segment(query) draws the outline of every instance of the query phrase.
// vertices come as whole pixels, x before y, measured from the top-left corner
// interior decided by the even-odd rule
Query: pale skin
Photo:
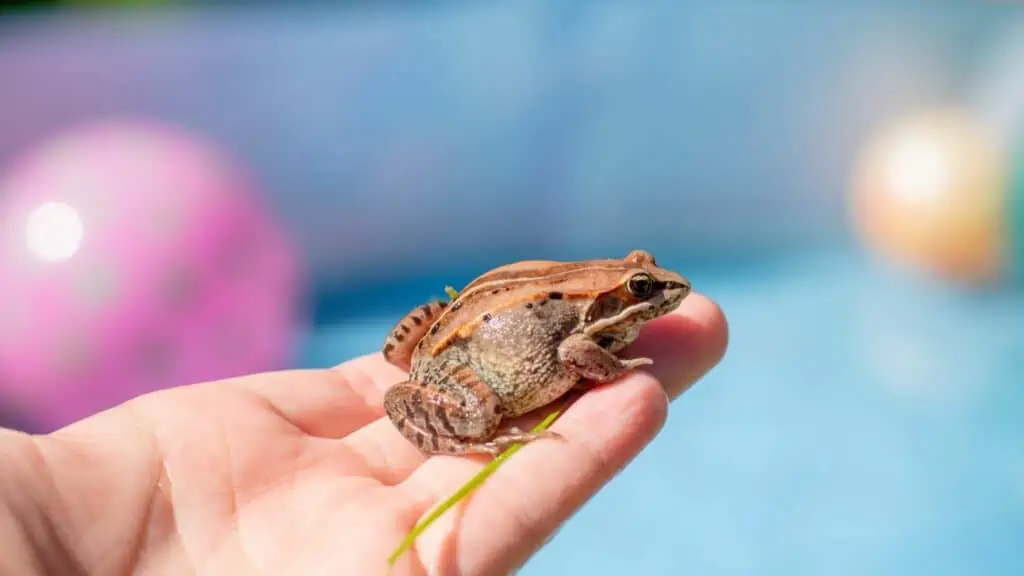
[[[488,458],[422,455],[382,414],[383,390],[406,375],[374,353],[329,370],[275,372],[195,385],[146,395],[48,435],[34,436],[0,430],[0,574],[386,574],[386,558],[415,523],[480,469]],[[504,574],[522,566],[573,512],[593,496],[657,434],[667,415],[668,404],[721,361],[729,335],[720,308],[699,294],[691,294],[674,313],[648,323],[629,353],[656,361],[612,383],[589,391],[572,404],[552,427],[562,438],[536,441],[519,451],[465,503],[442,517],[397,564],[392,574]]]

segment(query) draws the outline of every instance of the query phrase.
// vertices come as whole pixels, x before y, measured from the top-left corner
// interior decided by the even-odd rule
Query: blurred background
[[[1024,10],[1013,3],[945,2],[520,1],[490,2],[167,2],[143,6],[79,1],[3,5],[0,20],[0,423],[42,433],[149,390],[279,367],[326,367],[379,348],[388,329],[408,309],[497,265],[523,258],[566,259],[620,256],[641,246],[691,278],[695,288],[720,302],[730,320],[732,342],[724,363],[674,405],[665,432],[525,568],[524,574],[985,574],[1024,574],[1024,295]]]

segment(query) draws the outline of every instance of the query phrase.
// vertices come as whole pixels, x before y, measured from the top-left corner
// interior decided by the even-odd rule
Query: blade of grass
[[[489,463],[459,489],[439,505],[425,518],[415,526],[391,555],[388,560],[389,565],[393,565],[401,555],[412,547],[416,538],[447,511],[481,485],[485,479],[495,472],[500,465],[523,446],[522,444],[514,444]],[[557,417],[562,410],[554,410],[532,430],[538,432],[545,430]]]

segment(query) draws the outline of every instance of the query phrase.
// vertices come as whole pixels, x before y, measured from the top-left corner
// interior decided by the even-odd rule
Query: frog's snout
[[[689,281],[681,277],[679,280],[666,281],[664,291],[666,300],[673,301],[680,301],[691,293],[692,289]]]

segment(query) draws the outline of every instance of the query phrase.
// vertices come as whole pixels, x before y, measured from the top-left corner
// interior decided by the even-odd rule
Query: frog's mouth
[[[658,282],[658,289],[655,297],[649,300],[654,306],[656,310],[651,318],[666,314],[677,308],[681,303],[691,292],[691,287],[689,283],[672,281]]]
[[[628,327],[637,325],[658,315],[658,307],[653,299],[628,306],[613,316],[596,321],[587,326],[583,332],[592,336],[619,332]]]
[[[669,313],[676,309],[691,291],[689,284],[672,281],[661,281],[656,284],[656,289],[650,299],[632,306],[626,310],[635,320],[646,321]]]

